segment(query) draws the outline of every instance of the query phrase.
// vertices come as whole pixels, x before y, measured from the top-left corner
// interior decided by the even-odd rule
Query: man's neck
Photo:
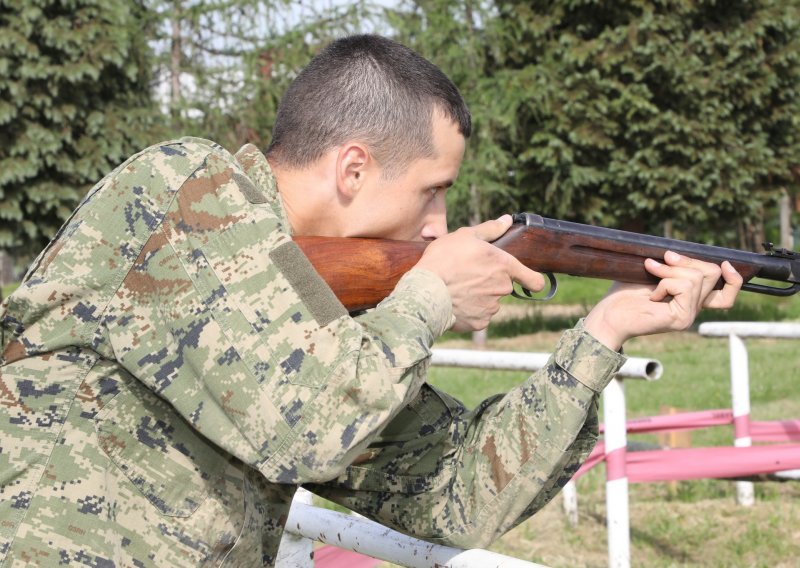
[[[340,235],[337,196],[335,181],[330,180],[330,168],[323,163],[318,163],[308,168],[300,169],[288,169],[272,163],[270,165],[275,176],[285,211],[294,235],[309,235],[336,236]]]

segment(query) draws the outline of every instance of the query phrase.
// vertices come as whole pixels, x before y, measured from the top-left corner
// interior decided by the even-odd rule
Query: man
[[[490,398],[472,412],[424,382],[431,344],[447,328],[467,330],[485,327],[515,280],[530,289],[541,289],[544,279],[489,243],[510,227],[508,216],[447,235],[444,192],[456,180],[470,126],[469,112],[454,86],[436,67],[397,43],[373,35],[339,39],[311,61],[282,100],[267,158],[250,145],[232,156],[211,142],[188,139],[156,145],[129,159],[92,189],[2,309],[3,355],[0,395],[0,556],[9,565],[272,565],[293,493],[300,484],[400,530],[434,541],[462,546],[483,546],[542,507],[571,476],[596,442],[597,396],[624,361],[618,350],[628,337],[687,327],[701,307],[731,306],[742,280],[729,264],[719,267],[672,255],[645,267],[662,280],[657,287],[616,286],[576,328],[565,333],[547,367],[504,396]],[[290,239],[305,234],[432,240],[418,264],[378,308],[351,318]],[[712,290],[721,273],[727,283],[721,291]]]

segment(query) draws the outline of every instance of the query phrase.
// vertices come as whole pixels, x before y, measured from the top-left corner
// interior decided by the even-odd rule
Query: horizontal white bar
[[[489,351],[461,349],[433,349],[432,364],[437,366],[466,367],[499,370],[508,370],[533,372],[545,366],[550,357],[550,353],[536,353]],[[646,358],[629,357],[619,372],[617,376],[628,378],[636,378],[648,380],[658,380],[664,371],[662,365],[658,360]]]
[[[699,325],[699,334],[706,336],[721,336],[725,337],[732,335],[744,337],[787,338],[785,339],[800,338],[800,323],[780,322],[706,322]]]
[[[284,529],[288,532],[404,566],[414,568],[545,568],[541,565],[480,549],[464,550],[430,543],[410,537],[362,517],[345,514],[299,503],[293,503]]]
[[[776,477],[789,479],[800,480],[800,469],[796,469],[792,470],[786,470],[773,473]]]

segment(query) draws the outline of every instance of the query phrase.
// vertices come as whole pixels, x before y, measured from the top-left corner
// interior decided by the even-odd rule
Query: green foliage
[[[0,2],[0,248],[16,254],[38,249],[53,233],[89,186],[131,152],[157,139],[191,134],[211,138],[233,151],[248,141],[266,147],[279,100],[291,80],[324,43],[349,32],[374,31],[395,36],[439,65],[459,85],[473,112],[473,129],[459,183],[448,192],[449,224],[458,227],[516,209],[657,233],[668,220],[679,237],[725,244],[757,223],[781,186],[795,190],[790,173],[800,162],[800,2],[772,0],[697,1],[509,0],[400,0],[389,8],[378,2],[329,3],[326,8],[280,0],[112,0],[108,2],[39,0],[20,3]],[[162,108],[150,104],[154,85]]]
[[[529,188],[529,207],[554,215],[579,217],[590,222],[628,224],[651,229],[668,220],[685,229],[756,217],[763,203],[773,198],[776,189],[791,183],[791,168],[800,158],[800,139],[797,134],[800,105],[800,13],[797,2],[755,0],[683,2],[667,0],[642,2],[567,1],[557,2],[502,2],[499,16],[508,23],[509,48],[501,62],[506,89],[497,89],[518,118],[512,146],[520,161],[515,175],[520,187]]]
[[[190,135],[211,139],[237,150],[242,137],[247,138],[246,111],[251,92],[244,75],[245,60],[256,52],[263,35],[261,28],[273,7],[281,2],[265,2],[261,0],[145,0],[151,24],[150,39],[154,49],[154,71],[165,114],[165,137],[169,138]]]
[[[102,2],[79,0],[67,3],[51,0],[32,0],[25,2],[0,2],[0,248],[12,253],[25,254],[38,250],[50,239],[86,190],[109,170],[140,145],[151,119],[147,46],[138,26],[142,16],[135,4],[121,0]]]

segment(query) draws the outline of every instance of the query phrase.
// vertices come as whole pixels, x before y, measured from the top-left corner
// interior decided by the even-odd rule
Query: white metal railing
[[[550,357],[549,353],[504,352],[460,349],[433,349],[432,365],[439,366],[480,368],[485,369],[533,372],[545,366]],[[660,377],[663,369],[659,361],[649,358],[629,357],[616,376],[623,378],[632,378],[654,380]]]
[[[540,565],[481,549],[464,550],[430,543],[400,533],[358,515],[345,514],[300,503],[293,503],[285,529],[292,534],[329,544],[407,567],[420,568],[445,567],[456,568],[545,568]],[[293,562],[311,559],[308,555],[293,556]],[[280,566],[314,566],[310,563],[280,564]],[[285,548],[282,541],[281,549]]]
[[[664,368],[658,361],[646,359],[650,364],[645,364],[644,369],[652,369],[650,373],[626,375],[620,374],[610,382],[603,392],[604,439],[606,456],[613,455],[613,462],[606,462],[606,505],[607,539],[609,566],[613,568],[628,568],[630,564],[630,539],[629,484],[625,466],[627,447],[627,427],[626,404],[623,377],[643,379],[650,381],[660,379]],[[643,363],[629,357],[628,362],[634,361],[633,368],[639,369]],[[569,484],[575,485],[571,480]]]
[[[709,322],[699,325],[699,333],[704,336],[729,337],[729,348],[732,408],[734,420],[734,446],[739,447],[748,447],[752,445],[750,433],[750,401],[749,358],[743,338],[800,339],[800,323],[776,322]],[[747,506],[754,505],[754,486],[753,482],[739,481],[736,485],[737,503]],[[778,476],[789,478],[800,478],[800,470],[790,470],[777,473]]]
[[[535,568],[541,565],[479,549],[465,550],[433,544],[407,536],[357,515],[346,515],[311,506],[307,492],[300,491],[291,508],[276,565],[282,568],[312,568],[311,541],[316,540],[404,566],[424,568]],[[551,354],[442,349],[433,349],[432,365],[533,372],[546,365]],[[625,448],[625,402],[621,378],[658,379],[663,371],[662,365],[655,359],[629,357],[610,387],[604,391],[604,413],[607,445],[621,443]],[[627,564],[611,563],[615,566],[629,565],[629,533],[627,479],[607,482],[609,552],[626,559]],[[569,518],[577,519],[577,498],[574,482],[570,482],[563,490],[565,507]],[[618,440],[612,432],[620,431],[621,423],[622,439]]]
[[[296,526],[287,521],[285,530],[282,536],[276,560],[276,567],[283,568],[314,568],[313,551],[314,539],[301,533]],[[314,494],[300,487],[295,494],[292,503],[289,518],[300,507],[311,507]],[[298,521],[293,519],[296,524]]]

